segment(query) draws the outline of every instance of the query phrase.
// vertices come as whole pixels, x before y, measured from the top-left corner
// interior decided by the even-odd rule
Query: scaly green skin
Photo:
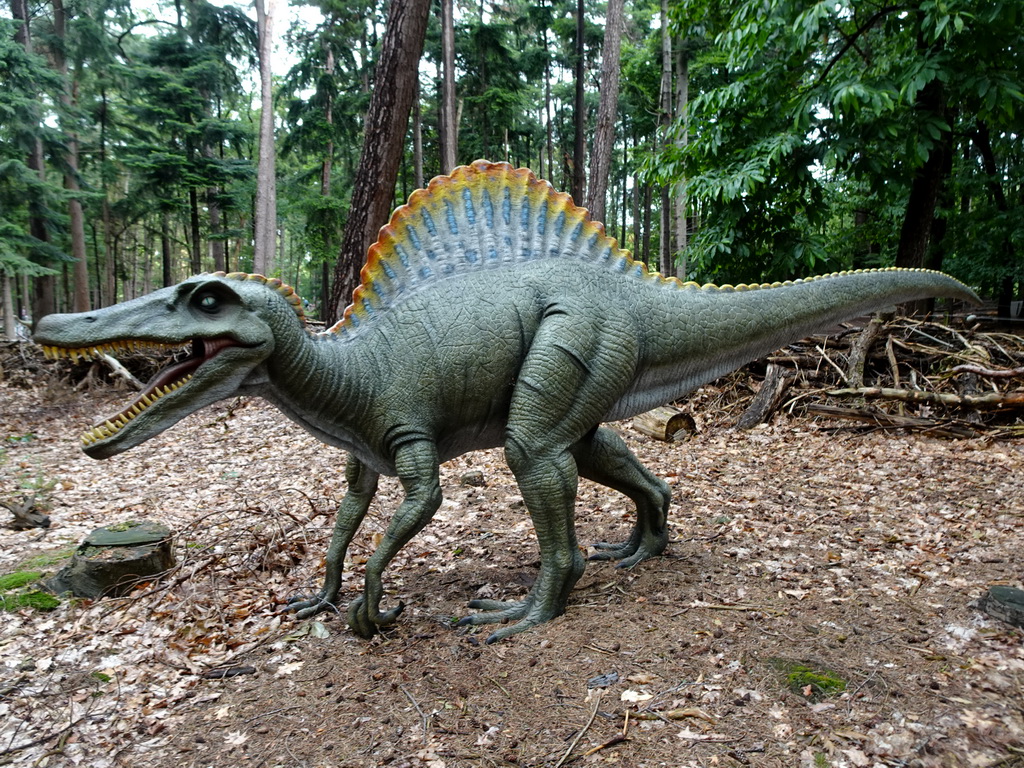
[[[320,594],[292,604],[301,618],[335,606],[340,590],[345,551],[369,507],[380,474],[398,475],[406,495],[366,568],[365,589],[347,612],[353,630],[366,637],[394,621],[403,606],[381,612],[382,573],[394,556],[431,518],[441,503],[438,464],[471,450],[502,446],[535,526],[541,554],[540,574],[526,598],[518,602],[472,601],[469,607],[482,609],[459,624],[503,623],[488,642],[515,634],[559,615],[585,567],[574,532],[574,500],[580,475],[624,493],[637,505],[637,521],[628,542],[598,545],[593,559],[615,559],[628,568],[665,550],[670,488],[641,465],[614,431],[600,426],[679,398],[704,383],[795,340],[861,314],[930,295],[976,301],[970,289],[939,273],[920,271],[859,272],[752,290],[707,289],[594,268],[591,264],[544,259],[459,274],[422,287],[351,336],[309,333],[295,312],[295,297],[278,283],[239,276],[202,275],[127,303],[89,313],[44,317],[34,339],[50,350],[91,348],[131,339],[150,344],[183,344],[194,338],[201,361],[189,381],[141,410],[83,438],[85,452],[103,459],[143,442],[204,405],[236,394],[262,395],[321,441],[348,451],[348,493],[342,501],[327,558],[326,579]],[[185,371],[175,369],[150,385],[161,389]]]

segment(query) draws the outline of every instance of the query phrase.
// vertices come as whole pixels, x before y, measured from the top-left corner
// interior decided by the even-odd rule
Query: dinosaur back
[[[369,250],[367,260],[361,271],[361,282],[341,320],[326,332],[348,335],[423,287],[466,273],[545,259],[585,261],[610,271],[633,272],[641,279],[661,280],[660,276],[650,273],[606,234],[602,224],[592,221],[587,210],[574,204],[569,195],[555,191],[549,183],[537,179],[529,170],[481,160],[455,169],[449,176],[435,177],[426,188],[413,192],[407,204],[398,208]]]

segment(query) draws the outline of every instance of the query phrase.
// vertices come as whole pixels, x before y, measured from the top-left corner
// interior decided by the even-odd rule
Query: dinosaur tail
[[[673,315],[662,326],[673,329],[654,345],[657,350],[629,392],[609,416],[609,420],[627,417],[679,398],[722,375],[783,346],[865,314],[922,298],[945,297],[977,304],[980,298],[968,287],[946,274],[928,270],[884,269],[842,273],[777,284],[758,286],[682,286],[664,308]]]

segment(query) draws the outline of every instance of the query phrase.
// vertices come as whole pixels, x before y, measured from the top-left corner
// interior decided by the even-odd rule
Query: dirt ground
[[[71,601],[48,613],[25,610],[0,618],[0,764],[171,767],[230,766],[680,766],[1024,766],[1024,632],[989,618],[971,604],[993,584],[1021,587],[1024,538],[1024,446],[1018,442],[953,441],[860,431],[792,417],[744,433],[706,422],[687,443],[661,444],[615,424],[644,462],[672,484],[671,543],[666,555],[624,572],[610,563],[590,563],[563,616],[528,633],[488,646],[485,630],[452,628],[473,597],[517,597],[529,588],[538,564],[535,536],[515,485],[498,451],[473,454],[442,467],[446,501],[432,524],[403,551],[388,573],[386,605],[407,605],[395,628],[369,642],[353,637],[341,616],[299,622],[281,609],[288,597],[317,590],[335,508],[344,491],[342,456],[305,435],[259,400],[230,401],[202,411],[138,449],[101,463],[79,452],[76,435],[99,413],[118,410],[124,396],[0,382],[5,444],[0,459],[5,500],[34,488],[53,506],[51,529],[0,530],[0,574],[46,565],[50,571],[95,526],[129,520],[157,519],[176,530],[176,570],[121,600]],[[625,498],[584,482],[579,495],[577,523],[580,542],[626,538],[633,518]],[[396,482],[386,482],[348,556],[345,603],[358,595],[360,571],[400,497]],[[482,471],[483,486],[462,483],[469,470]],[[225,668],[240,673],[219,679],[203,676]]]

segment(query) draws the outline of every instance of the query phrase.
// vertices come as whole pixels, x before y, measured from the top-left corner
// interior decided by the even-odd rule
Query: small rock
[[[600,688],[606,688],[618,682],[619,678],[617,672],[613,671],[610,673],[599,675],[587,681],[587,689]]]
[[[484,473],[481,470],[475,469],[466,472],[461,476],[460,481],[462,485],[468,486],[481,487],[486,484]]]

